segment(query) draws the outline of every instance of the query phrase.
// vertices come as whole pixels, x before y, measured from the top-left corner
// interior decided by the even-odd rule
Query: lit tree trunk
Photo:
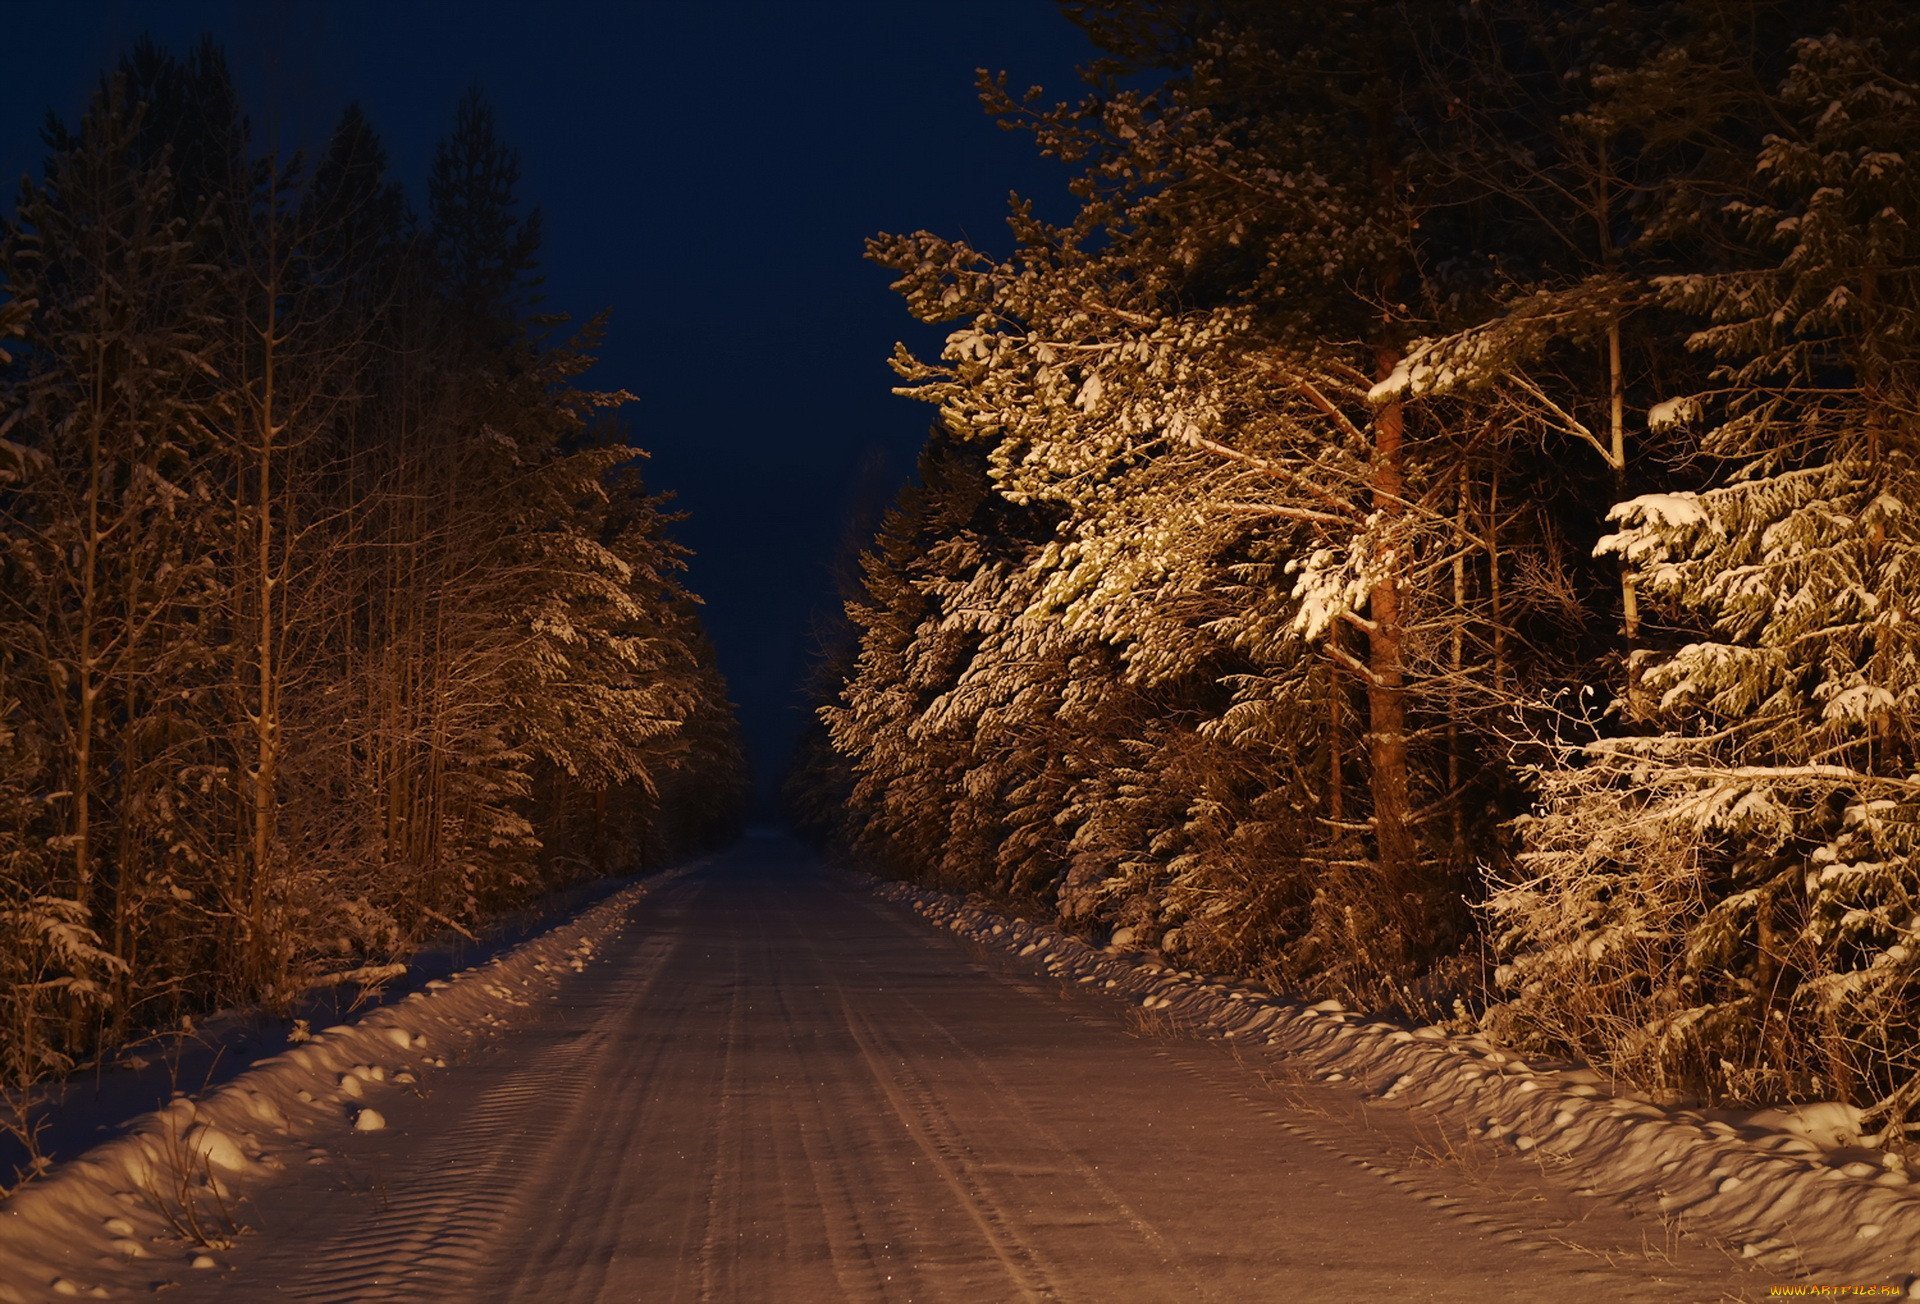
[[[1488,561],[1488,608],[1490,627],[1490,657],[1489,676],[1491,685],[1496,694],[1501,691],[1506,673],[1505,613],[1501,566],[1499,501],[1500,479],[1497,461],[1490,475],[1484,523]]]
[[[107,266],[114,255],[103,247],[93,281],[94,337],[86,343],[89,387],[85,420],[87,464],[79,555],[77,644],[72,651],[72,775],[68,832],[71,843],[74,897],[83,923],[93,924],[100,868],[100,841],[96,809],[111,780],[111,764],[104,774],[95,747],[103,705],[113,680],[115,633],[106,618],[108,544],[125,524],[124,510],[108,520],[106,497],[111,488],[107,428],[114,415],[109,409],[123,399],[127,376],[116,370],[109,343],[125,328],[113,315],[124,310]],[[88,1001],[76,993],[68,1008],[69,1046],[82,1047],[87,1038],[83,1023]],[[131,546],[123,534],[115,541],[119,547]]]
[[[1615,502],[1624,501],[1627,496],[1624,403],[1624,378],[1621,353],[1621,329],[1618,317],[1608,321],[1607,336],[1609,398],[1609,460],[1611,464]],[[1622,607],[1623,634],[1627,653],[1627,708],[1633,719],[1644,715],[1639,669],[1635,655],[1639,640],[1640,620],[1635,574],[1623,555],[1617,561]]]
[[[608,870],[609,861],[606,835],[609,803],[609,789],[603,780],[594,790],[591,829],[593,862],[597,871],[604,874]]]
[[[1623,500],[1627,493],[1624,405],[1624,378],[1621,351],[1621,329],[1619,319],[1609,320],[1607,331],[1609,386],[1609,451],[1616,501]],[[1623,608],[1623,630],[1630,652],[1638,642],[1640,622],[1636,586],[1632,570],[1623,557],[1619,563]]]
[[[1608,396],[1608,460],[1613,479],[1613,496],[1616,503],[1627,498],[1625,418],[1625,387],[1620,318],[1616,313],[1607,320],[1606,337]],[[1627,656],[1627,709],[1634,719],[1643,715],[1639,677],[1634,655],[1638,643],[1640,620],[1635,574],[1624,556],[1616,558],[1622,605],[1622,627]],[[1612,194],[1615,182],[1611,169],[1608,141],[1599,139],[1591,181],[1593,209],[1602,264],[1611,272],[1619,260],[1612,227]]]
[[[261,394],[257,408],[256,497],[254,550],[256,692],[251,714],[254,754],[250,783],[252,804],[250,838],[251,879],[248,903],[251,950],[251,981],[266,990],[277,986],[272,959],[272,922],[269,918],[271,868],[274,855],[278,716],[274,650],[275,579],[273,561],[275,398],[279,284],[276,265],[271,262],[265,284],[265,320],[260,335],[262,350]]]
[[[1469,523],[1468,461],[1463,457],[1456,471],[1456,534],[1451,568],[1453,609],[1450,643],[1450,681],[1447,732],[1448,797],[1451,839],[1456,868],[1464,870],[1470,855],[1466,840],[1461,790],[1464,779],[1465,760],[1460,723],[1463,712],[1463,692],[1466,672],[1465,653],[1465,633],[1467,617],[1467,546]]]
[[[127,965],[114,975],[112,1005],[116,1038],[125,1027],[130,1012],[136,928],[140,922],[131,906],[138,877],[136,867],[138,831],[131,813],[138,807],[142,794],[137,789],[146,777],[137,746],[136,730],[123,726],[119,732],[120,811],[114,857],[110,932],[112,953]],[[139,717],[141,707],[137,676],[127,675],[121,678],[121,712],[127,726]],[[138,620],[139,593],[134,568],[126,569],[122,617],[130,627]]]
[[[1373,814],[1380,879],[1398,907],[1413,888],[1416,856],[1412,828],[1405,695],[1404,645],[1399,562],[1389,551],[1369,594],[1369,673],[1367,684]],[[1395,525],[1404,514],[1404,407],[1397,399],[1379,407],[1373,421],[1374,445],[1370,484],[1372,507],[1383,533],[1392,540]],[[1383,345],[1375,350],[1376,376],[1384,380],[1401,360],[1398,349]]]
[[[108,393],[107,368],[103,342],[107,329],[108,288],[102,283],[95,288],[100,301],[97,317],[103,337],[92,345],[93,410],[88,421],[88,474],[85,506],[86,520],[81,546],[80,628],[74,668],[77,722],[73,741],[74,764],[71,803],[71,829],[75,899],[84,914],[91,908],[93,873],[92,811],[94,774],[92,749],[99,685],[97,635],[103,463],[102,429]]]
[[[1340,670],[1330,662],[1325,668],[1328,706],[1328,817],[1337,832],[1345,817],[1344,786],[1344,699],[1345,691],[1340,679]],[[1342,635],[1340,626],[1336,625],[1328,630],[1328,637],[1337,646]]]

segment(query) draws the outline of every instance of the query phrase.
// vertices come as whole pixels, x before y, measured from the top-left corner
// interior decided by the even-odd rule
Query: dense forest
[[[872,240],[913,315],[950,331],[937,355],[895,354],[902,388],[939,411],[918,475],[860,556],[819,717],[788,786],[801,816],[881,872],[988,896],[1198,968],[1239,971],[1382,1011],[1476,1023],[1511,1046],[1578,1058],[1674,1098],[1851,1101],[1888,1140],[1920,1127],[1920,661],[1920,441],[1920,10],[1902,0],[1325,0],[1088,0],[1066,6],[1104,53],[1067,101],[982,74],[985,109],[1065,169],[1073,198],[1062,221],[1016,196],[1002,249],[921,232]]]
[[[77,126],[49,120],[44,167],[24,184],[0,240],[0,1044],[10,1088],[94,1057],[130,1036],[223,1005],[283,1006],[307,986],[375,977],[428,933],[464,928],[562,884],[652,863],[726,835],[739,812],[744,784],[738,734],[671,537],[672,508],[648,487],[618,411],[629,395],[584,387],[602,323],[576,327],[540,310],[538,213],[520,206],[517,164],[478,94],[464,102],[432,162],[424,217],[412,213],[370,124],[352,108],[310,161],[261,145],[241,109],[227,64],[210,44],[181,59],[146,44],[100,82]]]

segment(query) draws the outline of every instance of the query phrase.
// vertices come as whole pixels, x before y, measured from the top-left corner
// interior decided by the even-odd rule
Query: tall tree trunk
[[[271,866],[274,854],[278,749],[277,690],[274,641],[273,492],[272,470],[275,434],[278,268],[271,263],[265,285],[265,324],[262,333],[262,391],[257,411],[258,433],[255,528],[256,690],[252,716],[254,751],[251,780],[252,812],[250,835],[251,880],[248,906],[251,936],[250,979],[259,991],[272,991],[277,985],[272,923],[269,918]]]
[[[1616,312],[1606,322],[1606,357],[1608,392],[1608,454],[1615,503],[1627,497],[1625,417],[1625,386],[1620,317]],[[1619,259],[1612,223],[1613,176],[1609,143],[1604,137],[1598,140],[1591,184],[1594,220],[1602,265],[1610,272],[1616,269]],[[1622,606],[1622,626],[1627,658],[1627,710],[1632,719],[1644,715],[1635,653],[1639,640],[1640,617],[1635,574],[1623,554],[1616,559]]]
[[[1328,713],[1328,763],[1327,796],[1328,816],[1337,837],[1339,825],[1345,820],[1344,748],[1345,718],[1344,705],[1345,691],[1338,666],[1330,662],[1326,666]],[[1328,638],[1337,645],[1342,636],[1341,627],[1337,625],[1328,631]]]
[[[1606,335],[1609,394],[1609,453],[1613,482],[1613,497],[1617,503],[1627,497],[1623,369],[1620,320],[1615,316],[1608,323]],[[1635,573],[1624,556],[1616,558],[1622,603],[1622,620],[1627,659],[1627,705],[1630,716],[1637,719],[1645,715],[1639,668],[1635,655],[1640,635],[1640,618]]]
[[[1398,910],[1415,888],[1416,849],[1413,836],[1405,694],[1404,646],[1399,561],[1389,553],[1369,593],[1369,676],[1367,682],[1373,815],[1380,880]],[[1373,421],[1374,444],[1370,486],[1373,512],[1388,537],[1404,514],[1404,407],[1398,399],[1379,407]],[[1392,373],[1401,356],[1397,348],[1383,344],[1375,349],[1376,376],[1382,380]]]
[[[1488,596],[1490,631],[1490,655],[1489,682],[1497,695],[1505,682],[1507,664],[1504,597],[1501,566],[1499,501],[1500,483],[1499,466],[1497,460],[1490,474],[1484,522],[1487,552]]]
[[[1456,516],[1454,550],[1451,568],[1453,609],[1450,636],[1450,677],[1447,731],[1447,785],[1452,853],[1455,870],[1463,872],[1471,856],[1466,840],[1464,810],[1461,794],[1466,766],[1463,735],[1459,726],[1464,712],[1463,697],[1466,672],[1465,639],[1467,616],[1467,570],[1469,526],[1468,462],[1463,455],[1455,476]]]

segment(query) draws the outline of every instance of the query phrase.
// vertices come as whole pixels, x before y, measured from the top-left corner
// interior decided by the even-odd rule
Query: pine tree
[[[1908,620],[1915,554],[1910,519],[1919,268],[1909,222],[1920,201],[1904,150],[1915,126],[1912,16],[1890,10],[1854,13],[1831,34],[1800,39],[1777,92],[1752,111],[1772,128],[1757,142],[1744,191],[1698,209],[1723,228],[1728,265],[1661,281],[1663,299],[1700,323],[1690,345],[1716,364],[1709,388],[1662,405],[1710,423],[1706,446],[1730,471],[1706,490],[1642,495],[1619,505],[1601,552],[1623,557],[1650,596],[1700,621],[1702,636],[1671,651],[1641,655],[1654,732],[1600,740],[1543,777],[1544,808],[1527,826],[1527,875],[1495,902],[1514,954],[1509,1027],[1569,1043],[1679,1087],[1751,1097],[1824,1095],[1858,1103],[1892,1135],[1904,1128],[1920,1084],[1906,1015],[1915,997],[1910,961],[1913,768],[1908,727],[1915,688]],[[1586,1005],[1563,995],[1569,972],[1585,979]]]
[[[56,839],[67,869],[47,890],[72,903],[79,919],[105,918],[116,956],[137,951],[137,931],[209,850],[178,800],[181,784],[204,774],[203,726],[194,708],[208,649],[200,635],[211,577],[199,511],[218,413],[207,397],[211,350],[204,328],[216,286],[194,248],[201,234],[182,217],[165,161],[144,166],[136,160],[141,110],[128,102],[125,81],[111,79],[98,93],[78,134],[56,133],[44,182],[27,185],[1,261],[11,296],[35,304],[15,382],[21,416],[12,437],[27,450],[5,509],[18,582],[7,586],[3,614],[19,665],[39,668],[21,702],[59,758],[61,801]]]
[[[896,358],[910,389],[938,405],[948,432],[986,445],[997,490],[1047,516],[1055,537],[1031,563],[1045,578],[1027,612],[1119,650],[1123,680],[1181,697],[1229,681],[1242,695],[1215,738],[1266,751],[1265,767],[1292,776],[1303,758],[1321,769],[1316,783],[1274,785],[1325,794],[1309,841],[1363,886],[1350,901],[1392,918],[1369,930],[1408,938],[1401,967],[1425,964],[1463,924],[1459,882],[1435,863],[1424,826],[1461,794],[1458,780],[1439,786],[1418,741],[1428,728],[1409,704],[1437,625],[1413,595],[1430,557],[1460,545],[1453,487],[1407,428],[1403,400],[1368,401],[1377,379],[1393,371],[1427,286],[1416,273],[1434,237],[1417,237],[1425,143],[1419,129],[1434,97],[1414,52],[1446,23],[1438,7],[1354,4],[1306,19],[1259,6],[1183,7],[1134,3],[1077,10],[1119,58],[1095,71],[1095,92],[1082,104],[1051,107],[985,82],[987,107],[1075,169],[1076,215],[1056,229],[1016,204],[1008,260],[923,233],[874,242],[917,316],[957,323],[937,364]],[[1114,78],[1160,65],[1177,71],[1157,93],[1118,89]],[[1297,840],[1302,812],[1287,809]]]
[[[220,1003],[283,1005],[311,982],[357,981],[434,929],[460,926],[584,873],[636,868],[725,836],[740,813],[743,761],[731,708],[685,587],[664,501],[646,490],[624,432],[606,418],[627,396],[581,388],[600,324],[565,339],[562,320],[531,316],[538,221],[516,217],[515,165],[473,97],[436,165],[430,221],[416,225],[364,117],[345,114],[310,178],[295,157],[256,151],[223,57],[208,43],[183,60],[145,43],[102,83],[76,130],[50,123],[45,178],[29,182],[0,243],[0,344],[0,430],[0,1060],[11,1088],[65,1069],[132,1033]],[[31,1142],[31,1118],[0,1121]]]

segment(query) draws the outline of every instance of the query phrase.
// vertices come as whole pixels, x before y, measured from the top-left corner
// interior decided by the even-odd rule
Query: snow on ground
[[[1512,1148],[1455,1138],[1463,1163],[1415,1112],[1359,1101],[1345,1086],[1296,1076],[1281,1051],[1171,1033],[1163,1018],[950,934],[848,882],[799,846],[750,841],[645,898],[606,959],[456,1069],[379,1103],[387,1128],[333,1137],[329,1164],[292,1170],[248,1203],[246,1234],[209,1271],[173,1273],[195,1304],[425,1300],[586,1304],[616,1300],[862,1301],[1103,1300],[1402,1300],[1438,1304],[1643,1304],[1758,1297],[1783,1273],[1668,1234],[1659,1217],[1577,1197]]]
[[[235,1225],[238,1203],[291,1167],[319,1157],[309,1138],[346,1126],[365,1132],[385,1127],[377,1101],[442,1069],[482,1038],[513,1026],[521,1012],[583,970],[614,940],[635,901],[670,876],[661,874],[626,887],[501,956],[426,984],[424,988],[256,1062],[223,1084],[134,1119],[123,1135],[90,1149],[0,1202],[0,1304],[18,1304],[58,1297],[115,1297],[152,1276],[155,1258],[180,1258],[195,1268],[213,1268]]]
[[[46,1078],[31,1088],[31,1110],[38,1154],[53,1164],[74,1157],[122,1131],[129,1123],[184,1094],[206,1094],[262,1058],[282,1052],[304,1038],[305,1030],[354,1021],[374,1007],[397,1003],[429,983],[491,960],[632,882],[630,876],[597,879],[548,895],[529,907],[492,920],[475,934],[444,932],[408,955],[404,964],[375,965],[361,971],[374,985],[329,980],[308,990],[283,1014],[256,1008],[212,1011],[180,1027],[157,1030],[62,1078]],[[31,1159],[17,1137],[0,1130],[0,1179],[28,1168]],[[12,1115],[17,1103],[0,1094],[0,1105]]]
[[[1759,1298],[1772,1282],[1809,1279],[1790,1242],[1797,1233],[1814,1268],[1905,1287],[1911,1241],[1905,1192],[1849,1177],[1818,1116],[1789,1131],[1660,1111],[1470,1042],[1391,1027],[1168,969],[1146,953],[1100,952],[1056,933],[908,887],[858,888],[795,845],[751,842],[686,872],[623,891],[509,955],[273,1057],[196,1100],[181,1100],[0,1206],[0,1302],[152,1295],[216,1304],[407,1299],[569,1304],[612,1299],[1399,1299],[1462,1304]],[[1879,1234],[1833,1247],[1807,1212],[1878,1219]],[[1699,1216],[1755,1229],[1733,1245],[1676,1234]],[[1857,1189],[1892,1203],[1892,1212],[1845,1203]],[[953,928],[931,930],[901,902]]]
[[[875,882],[873,890],[963,937],[1027,958],[1061,980],[1098,987],[1216,1038],[1266,1045],[1323,1082],[1346,1082],[1370,1099],[1396,1101],[1556,1168],[1597,1199],[1643,1198],[1682,1226],[1722,1241],[1742,1257],[1792,1276],[1904,1283],[1910,1297],[1920,1293],[1920,1190],[1901,1155],[1860,1146],[1853,1111],[1836,1103],[1745,1113],[1665,1108],[1617,1089],[1589,1070],[1530,1063],[1479,1038],[1363,1018],[1330,1001],[1311,1005],[1281,997],[1253,983],[1224,980],[1168,966],[1151,954],[1119,948],[1099,949],[1051,927],[998,914],[977,902],[906,884]]]

